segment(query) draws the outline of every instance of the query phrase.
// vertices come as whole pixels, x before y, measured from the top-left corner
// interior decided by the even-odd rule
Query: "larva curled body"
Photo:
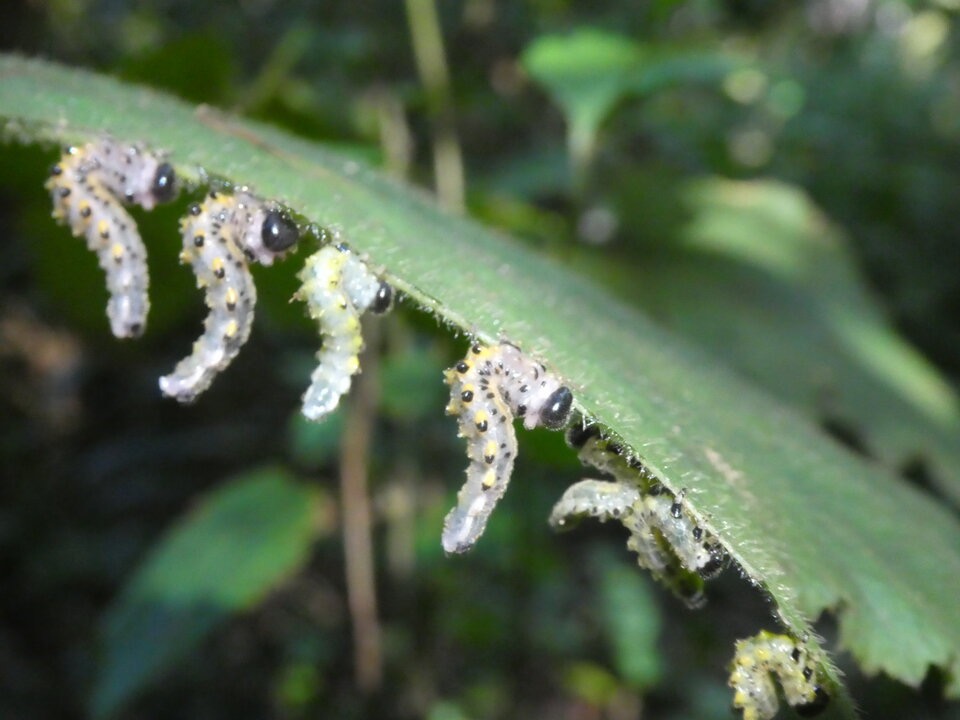
[[[99,141],[69,148],[53,167],[46,185],[53,199],[53,217],[68,225],[75,236],[85,236],[88,249],[96,253],[100,267],[104,270],[109,294],[107,313],[113,334],[119,339],[140,336],[145,327],[149,306],[146,250],[133,219],[121,203],[136,204],[149,211],[157,204],[171,200],[175,194],[175,172],[160,154],[149,151],[141,145],[120,143],[110,138],[104,138]]]
[[[567,489],[552,511],[550,521],[554,527],[566,527],[572,519],[588,516],[602,520],[617,519],[629,531],[628,548],[637,554],[637,562],[665,584],[691,608],[704,605],[703,580],[712,578],[722,570],[725,557],[722,547],[709,533],[700,527],[684,505],[682,493],[676,497],[667,492],[639,462],[626,456],[621,446],[609,439],[601,437],[594,426],[586,431],[575,426],[568,434],[568,442],[578,450],[582,462],[612,476],[612,481],[589,479],[578,482]]]
[[[473,346],[462,361],[445,373],[445,380],[451,389],[451,399],[445,411],[458,416],[459,435],[467,439],[469,463],[466,482],[458,494],[457,504],[446,517],[442,535],[443,549],[449,553],[461,553],[470,549],[480,537],[496,504],[503,495],[509,482],[517,452],[517,441],[512,423],[515,416],[523,418],[528,430],[541,425],[554,430],[565,426],[569,418],[573,399],[571,391],[543,366],[527,357],[514,345],[503,341],[498,345],[487,347]]]
[[[317,355],[318,365],[311,376],[311,383],[303,397],[303,414],[311,420],[319,421],[337,407],[342,396],[349,391],[353,375],[359,371],[359,353],[364,349],[359,318],[367,309],[379,314],[389,310],[393,293],[391,287],[371,272],[363,261],[343,245],[329,245],[308,258],[298,277],[303,283],[297,297],[307,303],[309,315],[319,323],[323,344]]]
[[[744,720],[771,720],[777,713],[779,701],[773,678],[776,677],[782,687],[784,699],[802,716],[813,716],[824,710],[829,701],[829,696],[820,679],[820,660],[805,641],[786,635],[762,631],[753,637],[737,641],[728,684],[734,691],[732,706],[736,710],[742,710]]]
[[[194,344],[191,354],[179,362],[172,373],[161,378],[159,382],[162,393],[181,402],[190,402],[209,387],[215,377],[229,365],[248,338],[254,317],[256,290],[248,265],[248,260],[269,264],[295,244],[299,236],[296,227],[286,215],[245,191],[231,195],[212,191],[202,204],[194,204],[180,223],[183,240],[180,262],[191,265],[197,279],[197,286],[204,290],[208,314],[204,322],[204,332]]]

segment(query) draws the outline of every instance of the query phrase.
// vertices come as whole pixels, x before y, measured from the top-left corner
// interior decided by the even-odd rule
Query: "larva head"
[[[802,717],[813,717],[822,713],[828,705],[830,700],[829,694],[824,689],[819,685],[815,687],[814,698],[811,702],[797,705],[793,708],[797,714]]]
[[[572,392],[565,386],[561,386],[548,397],[539,413],[540,424],[549,429],[561,429],[567,424],[571,411],[573,399]]]
[[[383,314],[390,310],[393,303],[394,293],[392,287],[382,280],[369,310],[375,314]]]
[[[261,237],[264,247],[274,253],[281,253],[293,247],[299,241],[299,230],[290,217],[281,211],[273,209],[266,212],[261,230]]]
[[[157,166],[154,176],[151,189],[151,193],[156,203],[164,203],[172,201],[176,196],[177,192],[175,171],[170,163],[164,162]]]
[[[591,439],[600,437],[600,426],[596,424],[585,425],[583,421],[579,421],[570,426],[566,434],[566,441],[569,446],[576,450],[582,449]]]

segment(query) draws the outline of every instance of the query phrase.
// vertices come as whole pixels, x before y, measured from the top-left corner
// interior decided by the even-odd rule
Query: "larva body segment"
[[[179,362],[172,373],[161,378],[159,382],[162,393],[183,402],[190,402],[209,387],[216,375],[226,368],[249,337],[256,303],[256,289],[248,265],[248,259],[269,264],[297,241],[296,226],[279,211],[271,208],[247,192],[242,191],[233,196],[212,191],[203,203],[193,205],[180,223],[183,240],[180,262],[191,265],[197,279],[197,286],[204,290],[208,314],[204,322],[204,332],[194,344],[191,354]],[[276,242],[273,235],[281,235],[283,242]],[[266,238],[270,238],[273,248],[267,246]]]
[[[445,518],[441,544],[447,553],[461,553],[470,549],[480,537],[496,504],[506,491],[517,453],[517,442],[513,424],[514,416],[523,417],[526,428],[542,426],[552,429],[563,427],[569,418],[573,398],[570,390],[540,364],[526,357],[515,345],[505,342],[485,348],[474,345],[463,360],[445,373],[445,380],[451,389],[451,399],[446,412],[458,416],[459,435],[467,439],[469,463],[466,482],[458,493],[457,504]]]
[[[319,421],[337,407],[342,396],[349,391],[353,375],[359,371],[359,353],[364,349],[359,316],[368,309],[380,313],[389,309],[392,293],[390,286],[376,277],[367,267],[364,262],[343,245],[324,247],[308,259],[298,276],[303,284],[296,297],[307,303],[309,315],[319,323],[323,344],[317,355],[318,365],[311,376],[311,383],[303,397],[303,414],[311,420]]]
[[[53,168],[46,185],[53,199],[53,217],[68,225],[75,236],[85,236],[88,249],[96,253],[100,267],[105,271],[109,296],[107,312],[113,334],[118,338],[138,337],[145,327],[149,306],[146,250],[134,221],[121,203],[137,204],[149,211],[157,204],[171,200],[175,194],[175,172],[160,154],[148,151],[140,145],[119,143],[108,137],[99,141],[69,148]]]
[[[771,720],[777,713],[779,703],[774,677],[778,680],[783,690],[784,699],[802,716],[812,716],[824,711],[830,698],[819,677],[820,661],[805,641],[785,635],[762,631],[753,637],[737,641],[728,684],[734,690],[733,709],[742,711],[744,720]]]

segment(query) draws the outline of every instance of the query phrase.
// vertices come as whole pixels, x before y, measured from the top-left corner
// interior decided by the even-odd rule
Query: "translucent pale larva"
[[[248,338],[253,321],[256,291],[247,262],[254,261],[268,265],[292,247],[300,237],[296,225],[280,210],[242,190],[232,195],[212,191],[203,203],[193,205],[180,223],[183,240],[180,262],[191,265],[197,279],[197,286],[204,290],[208,314],[204,322],[204,332],[195,343],[191,354],[179,362],[172,373],[159,379],[161,392],[182,402],[189,402],[209,387],[214,377],[228,366]]]
[[[143,333],[149,308],[148,288],[149,280],[145,248],[134,221],[121,203],[136,204],[150,211],[156,204],[172,200],[176,193],[174,170],[161,154],[152,152],[138,144],[120,143],[108,137],[82,146],[70,147],[53,167],[45,187],[52,192],[54,218],[69,225],[73,235],[85,237],[89,249],[96,253],[100,266],[105,272],[109,298],[107,312],[113,334],[120,338],[136,337]]]
[[[728,684],[734,691],[732,706],[736,710],[742,710],[744,720],[770,720],[776,715],[779,704],[774,678],[778,680],[783,690],[784,699],[802,716],[813,716],[824,710],[829,701],[829,696],[819,679],[819,662],[807,643],[786,635],[762,631],[754,637],[737,641]]]
[[[514,345],[504,342],[490,347],[474,346],[455,367],[446,371],[444,380],[451,386],[451,399],[446,411],[459,417],[459,436],[467,438],[469,464],[466,483],[459,492],[457,506],[446,516],[442,536],[442,546],[447,553],[461,553],[470,549],[483,533],[489,517],[508,485],[517,451],[517,439],[512,424],[515,416],[523,418],[528,430],[541,425],[554,430],[564,427],[569,419],[573,398],[571,391],[543,366],[527,357]]]
[[[367,309],[378,314],[386,312],[392,304],[393,289],[369,270],[364,262],[342,244],[327,246],[308,258],[298,277],[303,283],[297,297],[307,303],[310,316],[318,322],[322,338],[322,347],[317,356],[319,363],[311,377],[311,383],[303,397],[303,415],[317,422],[334,410],[345,393],[349,391],[353,375],[359,371],[359,355],[363,347],[360,322],[360,317]]]

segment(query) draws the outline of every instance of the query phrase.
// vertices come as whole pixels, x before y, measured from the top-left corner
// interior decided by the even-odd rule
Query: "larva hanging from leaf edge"
[[[144,331],[149,309],[149,279],[145,247],[133,219],[121,203],[136,204],[150,211],[156,204],[171,201],[176,196],[176,174],[163,154],[152,152],[138,143],[123,143],[107,137],[84,145],[69,147],[52,169],[45,187],[52,193],[53,217],[69,226],[73,235],[86,237],[88,248],[97,255],[99,265],[104,270],[109,294],[107,313],[113,334],[120,338],[138,337]]]

